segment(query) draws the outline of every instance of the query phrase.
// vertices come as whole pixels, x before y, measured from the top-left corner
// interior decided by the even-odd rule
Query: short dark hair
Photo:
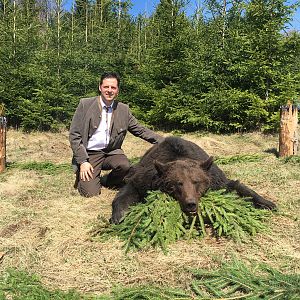
[[[119,88],[120,84],[120,75],[116,72],[105,72],[101,75],[100,79],[100,83],[98,84],[102,85],[104,79],[111,78],[115,78],[117,80],[118,86]]]

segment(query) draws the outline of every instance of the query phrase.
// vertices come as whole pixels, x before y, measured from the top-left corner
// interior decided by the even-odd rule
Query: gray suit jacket
[[[76,171],[76,166],[89,158],[86,150],[89,138],[92,136],[100,124],[102,112],[102,108],[99,101],[99,96],[95,97],[81,99],[72,120],[69,134],[69,138],[73,154],[73,163],[72,163]],[[128,131],[134,135],[143,139],[153,144],[157,143],[164,138],[159,135],[139,124],[136,118],[132,114],[127,104],[119,102],[115,100],[113,106],[113,113],[111,121],[110,134],[110,140],[105,152],[113,154],[122,154],[124,153],[121,147],[127,132]]]

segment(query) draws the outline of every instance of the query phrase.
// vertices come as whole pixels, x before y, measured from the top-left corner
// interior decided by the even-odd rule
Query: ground
[[[198,144],[214,157],[227,157],[239,154],[258,154],[262,159],[255,161],[248,161],[219,165],[230,178],[240,180],[278,204],[279,212],[270,219],[271,232],[260,234],[247,243],[237,244],[230,240],[207,237],[203,240],[181,241],[172,245],[167,256],[161,250],[155,249],[125,254],[120,241],[116,239],[105,242],[92,241],[90,232],[99,215],[109,219],[111,212],[111,203],[117,191],[103,188],[101,196],[87,199],[81,197],[73,187],[74,176],[70,166],[71,154],[67,132],[55,133],[33,133],[27,134],[13,130],[7,130],[7,160],[10,167],[0,174],[0,271],[11,267],[37,274],[45,285],[66,290],[73,288],[81,292],[108,293],[115,285],[129,285],[153,283],[158,285],[188,288],[191,276],[188,268],[203,268],[210,269],[235,257],[247,263],[253,262],[263,262],[282,271],[300,272],[300,230],[299,217],[300,199],[299,192],[300,180],[299,161],[285,163],[283,159],[278,159],[274,153],[278,147],[278,137],[274,135],[264,135],[257,133],[226,135],[201,134],[183,135],[183,137]],[[123,148],[131,160],[140,157],[151,145],[128,134]],[[23,169],[13,165],[32,161],[39,162],[49,161],[62,167],[54,172],[39,171]],[[162,133],[167,136],[172,133]]]

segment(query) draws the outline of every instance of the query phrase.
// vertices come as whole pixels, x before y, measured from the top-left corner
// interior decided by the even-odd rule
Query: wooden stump
[[[0,116],[0,173],[4,171],[6,166],[6,130],[7,126],[6,118],[1,116]]]
[[[298,123],[298,107],[289,103],[285,106],[282,106],[280,112],[280,123],[279,146],[279,156],[282,157],[297,155],[298,147],[298,133],[297,129]]]

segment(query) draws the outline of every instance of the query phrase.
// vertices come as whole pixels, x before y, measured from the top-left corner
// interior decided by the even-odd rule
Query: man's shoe
[[[108,175],[103,175],[105,176],[101,176],[100,179],[100,184],[104,187],[108,187],[107,180],[108,182]]]

